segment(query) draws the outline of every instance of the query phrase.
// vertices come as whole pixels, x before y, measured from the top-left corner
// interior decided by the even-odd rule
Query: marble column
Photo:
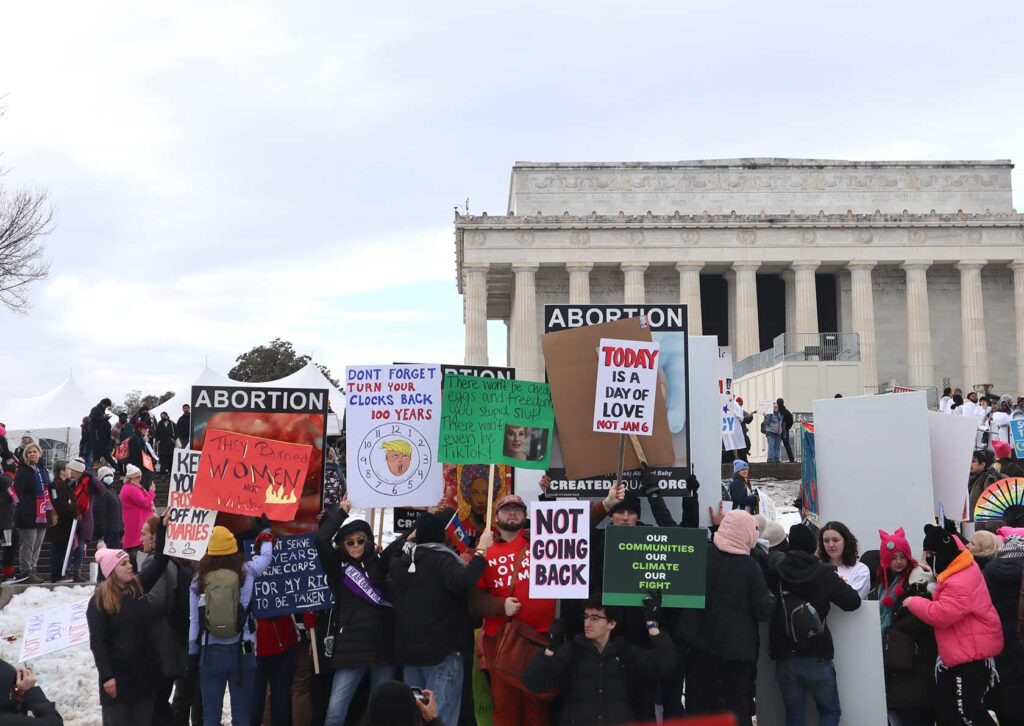
[[[702,335],[702,316],[700,282],[700,272],[704,265],[702,261],[681,261],[676,263],[676,269],[679,274],[680,296],[680,304],[687,305],[688,331],[689,335]]]
[[[787,269],[780,273],[785,285],[785,333],[792,334],[796,332],[795,280],[795,274],[792,269]]]
[[[540,358],[536,295],[536,272],[539,267],[539,263],[513,263],[512,268],[514,275],[514,292],[508,356],[509,364],[516,368],[516,374],[518,379],[537,381],[543,380],[543,373]]]
[[[487,274],[489,265],[485,262],[477,263],[468,262],[463,264],[464,282],[465,353],[463,362],[469,365],[488,365],[487,314]]]
[[[962,364],[963,370],[962,387],[965,392],[980,384],[992,383],[989,376],[982,289],[981,271],[987,262],[983,260],[963,260],[955,266],[960,271],[961,295]]]
[[[590,304],[590,274],[595,264],[588,262],[571,262],[565,264],[569,275],[569,304],[574,305],[586,305]]]
[[[800,261],[792,264],[795,280],[794,304],[795,308],[795,332],[803,336],[818,335],[818,318],[815,271],[820,266],[819,262]],[[813,344],[805,340],[797,340],[796,347]]]
[[[739,360],[736,354],[737,328],[736,325],[736,274],[730,269],[723,276],[726,283],[727,303],[727,336],[731,350],[734,362]]]
[[[734,355],[736,362],[760,352],[759,331],[759,322],[757,302],[756,272],[761,262],[734,262],[732,268],[736,277],[736,310],[735,323],[737,328]]]
[[[624,276],[624,303],[628,305],[637,304],[641,305],[645,303],[645,285],[644,274],[649,265],[647,262],[633,262],[631,263],[622,263],[621,266]]]
[[[1010,267],[1013,271],[1014,295],[1016,342],[1016,352],[1017,392],[1024,392],[1024,259],[1016,259],[1011,262]]]
[[[866,392],[877,393],[878,377],[877,371],[875,321],[874,315],[872,271],[877,263],[873,261],[858,261],[850,261],[847,266],[851,275],[852,332],[859,334],[859,345],[862,374],[862,384]]]
[[[927,282],[927,270],[932,263],[928,261],[907,261],[902,266],[906,273],[907,331],[908,359],[908,385],[915,387],[928,387],[936,385],[933,361]]]

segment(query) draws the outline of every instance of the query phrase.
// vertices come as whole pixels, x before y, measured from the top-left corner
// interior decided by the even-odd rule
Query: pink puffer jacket
[[[944,665],[949,668],[969,662],[997,656],[1002,652],[1004,643],[1001,622],[993,606],[989,592],[981,571],[970,553],[957,538],[960,553],[940,575],[932,600],[920,597],[907,597],[905,604],[912,614],[934,628],[940,657]]]

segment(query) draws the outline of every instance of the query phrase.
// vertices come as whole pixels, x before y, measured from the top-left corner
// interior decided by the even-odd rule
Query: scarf
[[[413,575],[416,571],[415,560],[417,549],[422,549],[432,551],[436,551],[449,554],[462,565],[464,564],[462,558],[452,550],[443,544],[431,542],[420,544],[413,542],[406,542],[403,546],[403,551],[410,556],[411,562],[407,572]]]
[[[342,580],[346,587],[367,602],[382,607],[392,607],[392,604],[385,599],[380,591],[371,581],[361,569],[350,563],[344,566],[342,572]]]
[[[47,512],[53,509],[52,501],[48,489],[48,477],[40,467],[36,466],[34,470],[36,482],[36,490],[35,494],[36,502],[36,513],[35,524],[47,524]]]

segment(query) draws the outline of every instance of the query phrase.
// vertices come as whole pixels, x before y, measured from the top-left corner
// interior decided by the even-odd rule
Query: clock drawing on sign
[[[403,495],[416,490],[426,479],[432,459],[432,452],[426,439],[416,428],[406,424],[388,424],[380,425],[370,430],[360,444],[358,467],[362,479],[377,492],[391,496]]]

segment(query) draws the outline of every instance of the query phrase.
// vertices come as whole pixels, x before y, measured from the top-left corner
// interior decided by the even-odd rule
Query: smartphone
[[[422,689],[416,687],[412,687],[411,689],[414,695],[422,704],[426,705],[429,701],[429,697],[423,693]]]

